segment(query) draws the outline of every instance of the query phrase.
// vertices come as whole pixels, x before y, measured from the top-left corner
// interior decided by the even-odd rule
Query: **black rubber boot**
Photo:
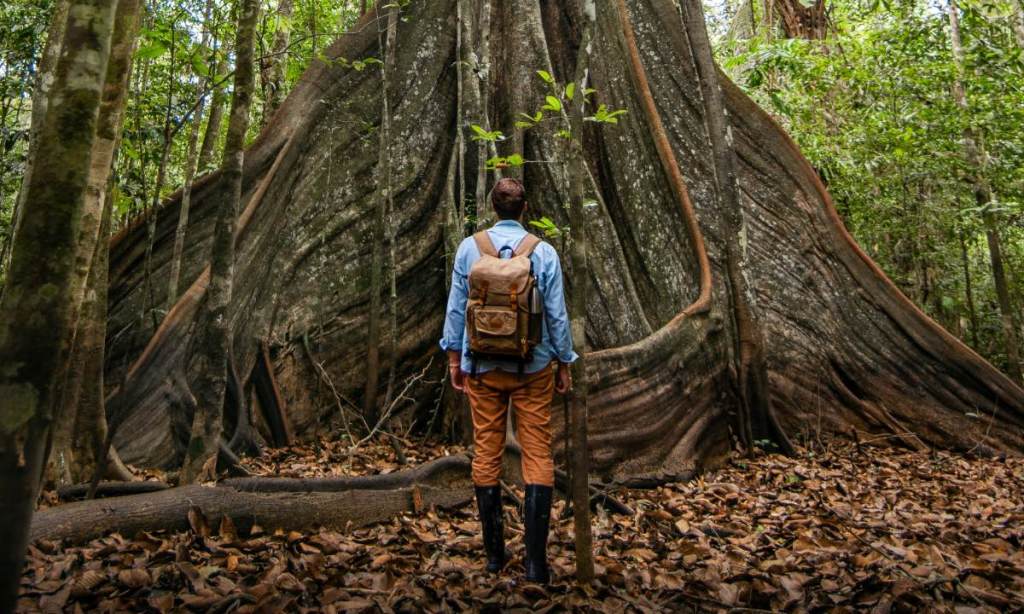
[[[524,538],[525,554],[524,564],[526,581],[546,585],[549,581],[549,571],[547,561],[547,542],[549,527],[553,488],[549,486],[527,484],[525,492],[524,510],[525,532]]]
[[[475,490],[483,535],[483,541],[487,559],[486,570],[496,574],[501,571],[508,558],[504,545],[503,520],[500,485],[493,486],[476,486]]]

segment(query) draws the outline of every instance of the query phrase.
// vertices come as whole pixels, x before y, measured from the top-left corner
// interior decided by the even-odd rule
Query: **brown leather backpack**
[[[511,258],[502,259],[486,231],[480,231],[473,236],[482,257],[471,267],[468,277],[469,293],[466,314],[466,328],[475,373],[477,358],[518,362],[520,373],[524,364],[532,358],[532,348],[540,342],[542,322],[542,303],[529,256],[541,240],[530,232],[523,238]]]

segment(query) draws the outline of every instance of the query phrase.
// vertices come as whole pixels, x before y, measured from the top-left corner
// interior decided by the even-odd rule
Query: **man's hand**
[[[455,351],[448,351],[449,374],[451,383],[453,388],[459,392],[465,392],[465,374],[461,369],[461,357],[459,352]]]
[[[567,394],[572,388],[571,368],[569,364],[559,363],[556,377],[555,390],[558,394]]]

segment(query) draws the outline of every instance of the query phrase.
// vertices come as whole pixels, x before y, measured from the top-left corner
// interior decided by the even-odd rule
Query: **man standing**
[[[516,434],[522,449],[522,473],[526,484],[524,537],[526,580],[544,584],[549,580],[546,550],[554,476],[551,448],[550,407],[554,390],[563,395],[571,389],[570,365],[577,357],[573,349],[564,297],[561,264],[554,248],[526,231],[522,224],[527,205],[523,184],[512,178],[499,179],[490,198],[499,221],[491,228],[461,242],[456,255],[441,347],[447,352],[451,383],[456,390],[468,394],[474,429],[474,455],[472,470],[489,572],[499,572],[508,560],[504,544],[500,480],[509,403],[516,413]],[[475,314],[469,330],[483,337],[502,335],[505,323],[528,349],[515,356],[504,357],[478,351],[482,345],[472,345],[467,326],[467,303]],[[493,258],[518,258],[529,271],[529,284],[511,285],[511,292],[500,283],[515,277],[507,272],[494,274],[499,279],[489,287],[486,278],[480,288],[481,269],[514,268],[509,261],[499,263]],[[528,343],[524,326],[511,319],[524,310],[522,303],[530,299],[538,308],[536,340]],[[505,298],[513,315],[504,318],[499,307],[484,309],[488,302],[499,303]],[[540,296],[517,297],[516,290],[535,286]],[[486,262],[474,268],[483,257]]]

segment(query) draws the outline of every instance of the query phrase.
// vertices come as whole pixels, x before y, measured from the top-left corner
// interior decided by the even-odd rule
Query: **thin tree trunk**
[[[70,0],[57,0],[53,7],[45,45],[39,61],[32,99],[28,146],[21,187],[16,198],[11,218],[12,222],[11,238],[3,254],[0,254],[0,269],[6,270],[10,253],[9,249],[13,244],[23,211],[27,188],[35,162],[37,145],[46,115],[49,102],[49,93],[54,81],[56,65],[62,48],[64,33],[71,4]],[[1,296],[4,288],[0,288]]]
[[[1013,31],[1018,46],[1024,49],[1024,2],[1018,0],[1012,8],[1013,14],[1011,18]]]
[[[250,122],[249,116],[254,87],[254,53],[255,31],[259,9],[259,0],[241,0],[238,10],[238,25],[236,43],[236,62],[231,112],[222,165],[225,184],[218,208],[210,259],[211,265],[208,295],[199,318],[200,328],[195,372],[197,406],[193,417],[191,435],[181,473],[182,483],[191,483],[214,476],[220,436],[228,366],[228,355],[232,347],[230,331],[232,315],[229,310],[233,282],[235,227],[241,196],[245,138]]]
[[[140,329],[144,327],[143,323],[147,310],[152,315],[154,331],[159,325],[160,319],[157,313],[157,303],[154,295],[152,275],[152,255],[156,237],[157,215],[161,200],[161,193],[165,180],[174,138],[177,132],[172,126],[172,106],[174,97],[176,80],[172,78],[168,85],[168,90],[163,127],[162,149],[149,214],[147,227],[148,239],[144,263],[144,282],[147,288],[146,299],[142,303],[142,310],[139,323]],[[176,51],[176,24],[172,23],[170,41],[170,64],[174,66]]]
[[[466,189],[465,162],[466,147],[465,142],[465,104],[467,52],[471,45],[471,29],[468,25],[472,8],[469,0],[458,0],[456,4],[456,59],[456,121],[455,150],[449,171],[448,188],[451,205],[448,217],[449,222],[446,237],[446,270],[451,270],[458,247],[465,234],[465,193]],[[446,276],[446,283],[450,285],[450,279]]]
[[[375,217],[372,240],[372,253],[366,371],[363,408],[368,424],[376,424],[378,411],[377,404],[380,369],[380,342],[381,296],[383,283],[384,249],[388,203],[390,199],[390,129],[389,80],[396,34],[398,13],[398,5],[391,5],[388,9],[386,41],[382,40],[381,48],[385,56],[382,68],[382,80],[381,121],[378,162],[376,172],[377,187]],[[378,7],[377,15],[380,20],[380,11]]]
[[[134,123],[135,133],[140,139],[139,166],[139,176],[140,190],[139,197],[133,200],[129,217],[131,219],[145,211],[148,201],[148,174],[147,170],[149,163],[149,139],[141,138],[144,133],[143,120],[143,105],[135,105]],[[140,73],[140,77],[137,81],[133,98],[138,99],[148,90],[150,83],[150,74],[152,63],[151,58],[147,57],[142,60],[142,69]],[[144,15],[143,22],[143,27],[148,28],[152,26],[152,17],[147,11]]]
[[[991,269],[1001,315],[1001,320],[1005,338],[1004,342],[1007,358],[1007,373],[1019,383],[1022,379],[1022,369],[1020,359],[1020,349],[1015,321],[1015,316],[1004,266],[998,220],[990,208],[992,198],[991,189],[984,175],[984,147],[975,131],[968,125],[963,134],[965,156],[971,168],[973,189],[976,202],[981,209],[989,251]],[[956,0],[950,0],[948,7],[952,53],[958,71],[953,86],[955,101],[966,117],[970,119],[970,109],[963,83],[965,67]]]
[[[68,352],[62,362],[63,372],[55,399],[53,440],[46,479],[60,485],[81,481],[92,475],[91,460],[76,455],[76,442],[92,433],[91,423],[76,416],[82,402],[82,394],[93,387],[92,378],[103,371],[102,352],[106,328],[106,297],[107,289],[106,254],[112,203],[110,191],[111,173],[121,136],[128,81],[139,21],[139,0],[119,0],[112,38],[105,86],[98,116],[96,137],[93,143],[90,171],[76,250],[76,264],[71,286]],[[77,445],[91,456],[92,447]],[[105,415],[99,416],[105,431]],[[98,399],[102,410],[102,393]]]
[[[972,347],[978,348],[978,325],[977,314],[974,301],[972,280],[970,268],[970,260],[965,235],[963,228],[958,228],[958,236],[960,247],[961,262],[963,271],[965,288],[965,299],[967,306],[971,332],[970,334]]]
[[[51,411],[62,353],[69,334],[70,298],[78,226],[86,198],[92,150],[107,68],[116,0],[77,0],[70,4],[61,53],[56,66],[46,114],[38,133],[31,175],[26,186],[20,227],[14,241],[10,269],[0,307],[0,372],[0,518],[0,612],[14,611],[37,487],[43,469],[52,416]]]
[[[473,87],[477,119],[484,130],[490,131],[489,106],[490,68],[490,26],[491,0],[481,0],[480,7],[479,23],[478,27],[479,49],[477,58],[478,80]],[[487,202],[487,162],[489,141],[479,140],[477,148],[478,174],[476,181],[476,195],[475,202],[477,222],[477,228],[483,228],[491,225],[495,220],[495,214]]]
[[[104,367],[107,310],[108,246],[112,215],[113,195],[108,191],[105,201],[99,242],[96,247],[93,268],[90,274],[87,299],[83,306],[83,313],[77,345],[80,353],[74,365],[80,374],[75,397],[67,409],[74,414],[67,419],[72,426],[68,457],[70,461],[67,483],[83,483],[91,479],[99,466],[101,455],[111,453],[104,446],[107,433],[107,423],[105,410]],[[116,471],[120,470],[119,463],[112,463]],[[128,0],[128,3],[139,4],[134,0]],[[107,467],[111,467],[111,463],[105,463]]]
[[[392,406],[396,371],[398,367],[399,354],[398,349],[398,312],[396,247],[395,243],[397,233],[394,206],[393,183],[393,168],[391,162],[389,145],[384,149],[389,153],[386,174],[387,211],[386,232],[386,240],[388,248],[388,261],[389,301],[388,305],[389,321],[389,340],[388,344],[389,360],[388,376],[384,404],[385,411]],[[396,43],[394,39],[397,33],[397,12],[393,24],[389,15],[388,32],[389,42],[387,61],[394,63],[395,55],[393,50]],[[390,108],[387,120],[388,126],[388,143],[390,143],[391,123]]]
[[[291,30],[291,20],[294,0],[279,0],[277,11],[277,27],[268,65],[262,76],[265,87],[265,107],[263,111],[263,120],[264,126],[271,120],[275,112],[283,101],[285,92],[284,85],[285,70],[287,66],[288,52]]]
[[[183,254],[191,201],[191,195],[198,157],[198,138],[203,117],[204,103],[202,98],[198,105],[190,130],[185,168],[185,175],[173,252],[171,257],[169,279],[165,311],[169,312],[178,298],[178,287],[180,280],[181,259]]]
[[[1018,382],[1024,380],[1022,373],[1020,346],[1017,331],[1015,312],[1009,288],[1002,250],[999,229],[999,222],[992,210],[984,210],[983,216],[992,272],[999,306],[1001,314],[1001,321],[1005,337],[1005,346],[1007,357],[1007,373]],[[991,201],[991,195],[975,192],[979,205],[988,205]]]
[[[571,465],[576,565],[576,578],[581,583],[590,583],[594,577],[593,547],[590,514],[588,423],[589,388],[586,373],[587,350],[586,323],[587,298],[590,275],[587,256],[586,221],[584,203],[589,174],[584,153],[583,140],[584,115],[590,78],[590,56],[597,9],[594,0],[585,0],[583,7],[584,23],[575,71],[576,93],[572,102],[569,117],[572,139],[568,163],[571,169],[569,218],[571,231],[569,247],[572,279],[570,306],[570,318],[573,343],[580,356],[572,367],[575,390],[571,402],[571,431],[565,434],[572,440],[572,458],[567,460]]]
[[[178,223],[176,229],[174,246],[170,264],[170,269],[165,311],[169,312],[178,298],[178,286],[180,282],[180,270],[191,202],[191,194],[198,158],[198,145],[200,129],[202,123],[205,103],[205,94],[201,94],[194,113],[190,129],[185,166],[185,173]],[[208,24],[211,20],[213,8],[212,2],[208,1],[205,13],[205,20]],[[202,37],[202,45],[206,46],[209,39],[209,29],[204,29]],[[203,88],[212,81],[208,78],[201,81]]]
[[[207,170],[212,162],[220,132],[226,99],[226,94],[223,83],[227,74],[226,63],[218,50],[215,63],[211,70],[213,77],[214,88],[211,96],[210,111],[197,162],[197,173],[202,173]]]

